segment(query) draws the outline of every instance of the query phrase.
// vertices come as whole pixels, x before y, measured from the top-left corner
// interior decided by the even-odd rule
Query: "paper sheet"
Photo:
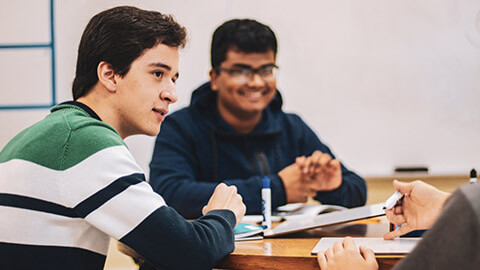
[[[393,240],[385,240],[382,238],[364,238],[361,237],[357,238],[352,238],[357,246],[364,246],[373,250],[375,254],[405,254],[411,252],[416,245],[421,239],[420,237],[397,238]],[[336,242],[345,240],[341,237],[322,237],[311,252],[313,254],[317,254],[321,250],[326,250],[330,247]]]

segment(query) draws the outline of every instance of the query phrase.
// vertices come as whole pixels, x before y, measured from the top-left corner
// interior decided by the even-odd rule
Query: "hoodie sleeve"
[[[201,216],[203,206],[207,204],[209,199],[219,182],[204,182],[198,180],[199,171],[203,168],[199,159],[203,159],[207,158],[208,153],[202,153],[202,156],[196,156],[195,141],[192,137],[194,132],[190,129],[196,125],[188,122],[188,118],[179,119],[177,114],[175,117],[167,117],[156,140],[153,156],[150,165],[150,183],[155,191],[163,196],[168,205],[173,207],[182,217],[193,219]],[[257,214],[261,212],[261,194],[262,182],[260,176],[253,176],[246,179],[222,179],[221,182],[230,185],[235,185],[247,208],[247,214]],[[275,175],[271,175],[272,195],[272,206],[275,207],[285,204],[285,192],[280,179]],[[184,130],[186,126],[190,127],[189,131]]]
[[[345,167],[342,162],[341,166],[342,174],[342,183],[340,187],[332,191],[322,192],[318,192],[314,198],[324,204],[328,204],[341,205],[350,208],[364,205],[366,202],[366,185],[364,180],[354,172]],[[295,130],[300,133],[297,135],[300,141],[299,145],[301,150],[301,155],[310,156],[316,149],[323,153],[327,153],[334,159],[336,158],[328,146],[321,142],[314,132],[297,116],[293,116],[296,123],[292,124],[297,127]]]

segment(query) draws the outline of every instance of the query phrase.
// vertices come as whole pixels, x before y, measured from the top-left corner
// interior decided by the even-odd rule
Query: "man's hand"
[[[342,176],[341,165],[338,160],[334,159],[328,154],[323,153],[317,150],[310,157],[306,157],[302,156],[296,159],[296,163],[301,170],[304,178],[307,182],[310,189],[317,191],[330,191],[336,189],[341,186],[342,180]]]
[[[375,256],[372,250],[363,247],[357,248],[354,242],[350,237],[346,237],[343,242],[337,242],[326,251],[320,251],[317,256],[318,262],[321,270],[347,270],[351,269],[360,270],[370,270],[378,269],[378,265],[376,261]]]
[[[212,210],[221,209],[226,209],[230,210],[235,214],[237,226],[245,214],[246,210],[246,207],[241,196],[237,192],[237,188],[234,186],[228,186],[222,182],[215,188],[214,192],[210,198],[208,204],[203,207],[202,212],[204,215],[208,212]]]
[[[316,191],[308,186],[308,182],[303,179],[303,175],[299,167],[295,162],[280,171],[278,175],[283,182],[285,189],[287,199],[287,203],[291,203],[306,202],[309,197],[313,197],[316,195]]]
[[[384,239],[392,239],[396,237],[407,233],[414,230],[425,229],[430,228],[439,216],[445,202],[451,194],[449,193],[443,192],[430,185],[418,180],[408,183],[400,182],[394,179],[393,185],[396,190],[403,194],[405,194],[403,200],[395,207],[386,211],[386,215],[389,221],[402,227],[384,235]]]

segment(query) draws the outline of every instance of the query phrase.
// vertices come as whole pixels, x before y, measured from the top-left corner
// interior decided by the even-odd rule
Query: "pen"
[[[387,199],[383,208],[384,209],[389,209],[393,208],[396,204],[403,196],[404,195],[397,191]]]
[[[266,230],[271,228],[271,196],[270,181],[269,177],[265,176],[262,179],[262,193],[261,191],[262,197],[262,210],[263,220],[262,225],[266,226]]]
[[[477,181],[477,174],[475,169],[472,169],[470,172],[470,179],[469,183],[472,184],[476,183]]]

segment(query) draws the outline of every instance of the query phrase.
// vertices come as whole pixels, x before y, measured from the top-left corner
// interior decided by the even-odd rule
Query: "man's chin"
[[[143,134],[142,132],[143,135],[152,136],[157,136],[160,131],[160,125],[158,128],[154,129],[144,130]]]

